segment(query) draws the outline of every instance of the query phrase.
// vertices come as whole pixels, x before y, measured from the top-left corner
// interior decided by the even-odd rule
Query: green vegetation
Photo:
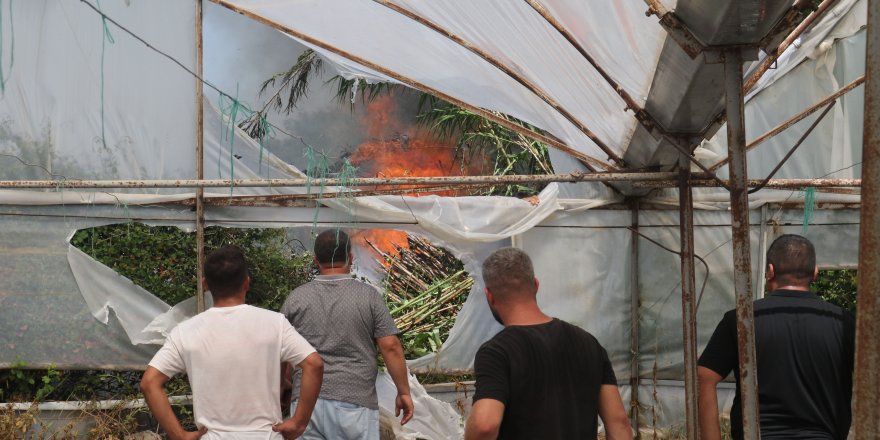
[[[155,295],[171,306],[196,295],[196,243],[195,234],[186,232],[174,227],[152,227],[137,223],[128,223],[92,228],[78,231],[70,241],[73,245]],[[284,299],[291,290],[313,278],[312,257],[308,252],[295,250],[283,229],[241,229],[210,227],[205,229],[205,247],[207,252],[225,245],[236,245],[242,249],[248,260],[252,281],[247,303],[272,310],[279,310]]]
[[[473,286],[474,280],[464,268],[464,264],[445,249],[435,246],[423,238],[408,234],[406,248],[397,244],[395,253],[386,253],[374,247],[375,251],[382,257],[387,267],[386,275],[382,282],[386,302],[398,328],[402,331],[400,336],[406,358],[413,359],[438,351],[443,341],[447,339],[456,317]]]
[[[825,300],[842,307],[854,313],[856,311],[858,275],[856,270],[840,269],[835,270],[820,270],[818,279],[812,285],[812,290],[816,292]]]

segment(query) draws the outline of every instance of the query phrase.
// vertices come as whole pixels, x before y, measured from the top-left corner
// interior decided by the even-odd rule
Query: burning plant
[[[445,249],[435,246],[423,238],[406,233],[406,243],[394,245],[394,251],[383,250],[370,241],[365,241],[383,260],[387,269],[383,284],[386,301],[397,326],[401,331],[401,341],[408,358],[417,357],[436,351],[447,337],[474,281],[464,267],[463,263]]]

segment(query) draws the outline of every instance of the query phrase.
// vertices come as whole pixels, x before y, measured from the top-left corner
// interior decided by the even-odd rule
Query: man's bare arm
[[[721,436],[719,420],[719,413],[717,397],[717,385],[723,378],[716,372],[706,367],[698,366],[697,372],[699,395],[699,403],[698,407],[700,431],[700,436],[702,440],[720,440]]]
[[[190,432],[185,431],[173,411],[169,402],[168,397],[164,389],[164,385],[171,379],[152,366],[148,366],[144,373],[140,384],[140,388],[145,397],[148,406],[153,416],[158,422],[171,440],[189,440],[198,439],[207,432],[207,428],[203,428],[198,431]]]
[[[466,425],[465,434],[465,440],[488,440],[497,438],[503,417],[505,405],[496,399],[485,398],[476,401],[473,405]]]
[[[300,393],[295,412],[291,418],[280,424],[273,426],[273,431],[281,432],[285,439],[295,439],[302,435],[308,425],[311,416],[318,398],[321,387],[323,375],[323,362],[316,351],[308,356],[301,362],[297,366],[302,369],[302,373],[300,381]]]
[[[633,435],[629,420],[627,417],[617,385],[605,384],[600,387],[598,411],[603,423],[607,440],[631,440]]]
[[[394,335],[377,338],[377,344],[385,362],[386,368],[394,383],[397,389],[397,395],[395,403],[396,409],[395,415],[399,416],[403,413],[401,421],[401,425],[405,424],[412,418],[414,407],[411,397],[409,384],[403,349],[398,337]]]

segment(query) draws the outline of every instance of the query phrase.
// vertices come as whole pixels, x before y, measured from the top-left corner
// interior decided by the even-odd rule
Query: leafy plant
[[[818,293],[821,298],[855,313],[857,301],[858,275],[857,270],[837,269],[835,270],[820,270],[818,278],[811,286],[813,290]]]
[[[127,223],[79,230],[71,240],[72,244],[171,305],[196,295],[196,244],[195,235],[173,227],[152,227],[137,223]],[[236,245],[242,249],[248,261],[252,283],[247,299],[247,303],[278,311],[288,292],[313,278],[312,257],[308,252],[295,250],[283,229],[239,229],[211,227],[205,229],[205,247],[207,252],[225,245]]]
[[[12,363],[9,369],[0,370],[0,382],[3,386],[0,390],[0,400],[19,401],[29,401],[34,400],[41,401],[54,392],[61,381],[62,373],[53,366],[44,370],[35,370],[27,369],[27,363],[19,359]]]
[[[386,302],[397,326],[401,331],[400,337],[406,358],[417,358],[433,352],[437,352],[454,324],[457,315],[464,303],[475,281],[465,269],[463,263],[446,249],[435,246],[424,238],[408,234],[406,248],[395,243],[395,252],[384,252],[368,241],[367,242],[386,264],[386,272],[382,282]]]
[[[443,138],[456,138],[459,153],[487,151],[495,158],[493,175],[554,174],[549,158],[549,151],[547,146],[465,109],[459,107],[428,95],[422,95],[420,102],[420,112],[416,119],[427,127],[437,136]],[[519,196],[536,194],[544,186],[526,185],[510,185],[490,188],[488,195]],[[537,132],[541,130],[524,122],[501,113],[492,112],[497,116],[521,127]]]

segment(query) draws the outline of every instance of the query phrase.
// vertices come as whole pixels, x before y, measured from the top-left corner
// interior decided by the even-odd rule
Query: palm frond
[[[445,139],[456,139],[460,150],[466,147],[472,151],[476,149],[484,151],[495,159],[493,175],[529,174],[550,174],[554,172],[549,159],[548,147],[544,144],[529,138],[472,112],[434,97],[423,95],[419,103],[420,112],[416,121],[428,128],[434,136]],[[492,187],[487,194],[520,195],[524,193],[533,194],[537,192],[537,188],[529,189],[520,185],[511,185],[500,187]],[[496,112],[495,115],[521,127],[541,133],[540,129],[508,115]]]
[[[326,84],[334,86],[336,90],[334,98],[340,105],[349,102],[353,109],[354,104],[352,97],[352,93],[357,93],[360,97],[362,102],[369,102],[374,100],[384,94],[389,94],[398,88],[397,84],[379,82],[375,83],[370,83],[362,79],[347,79],[339,75],[337,75],[326,81]]]
[[[297,105],[300,100],[307,97],[310,81],[313,77],[321,74],[323,70],[323,59],[318,56],[316,52],[311,49],[306,49],[297,59],[294,65],[288,70],[278,73],[261,83],[259,93],[260,97],[269,89],[280,83],[275,92],[264,104],[260,110],[252,113],[249,117],[239,123],[239,127],[243,129],[249,136],[255,139],[261,139],[268,134],[269,125],[266,119],[266,111],[271,107],[280,112],[290,113]],[[284,90],[288,90],[288,97],[285,103],[282,97]]]

